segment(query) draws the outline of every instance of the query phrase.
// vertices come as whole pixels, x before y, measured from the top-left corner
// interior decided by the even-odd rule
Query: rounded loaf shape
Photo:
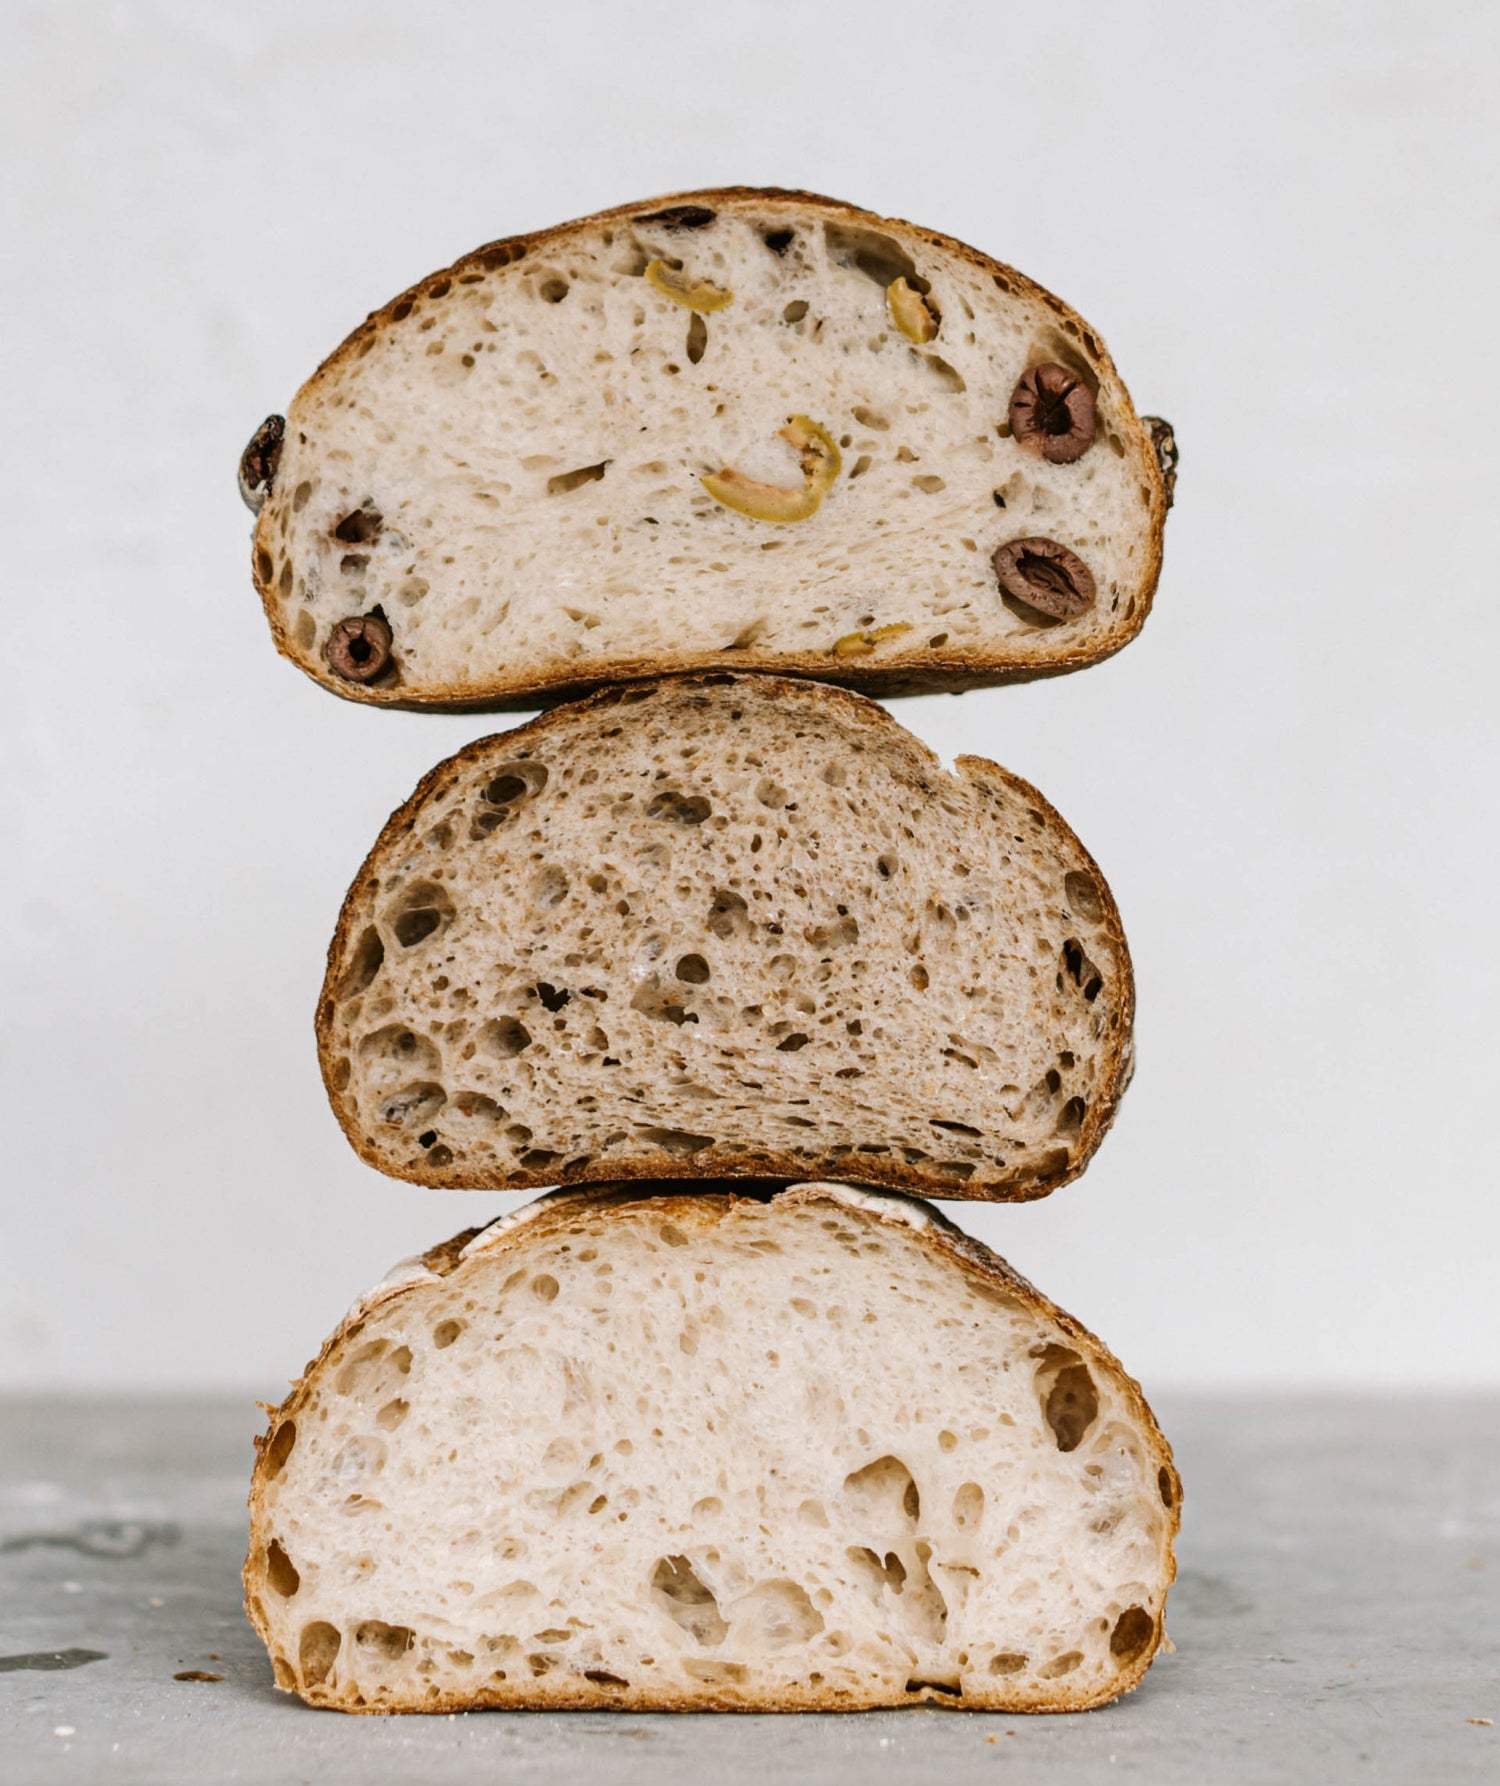
[[[317,1705],[372,1712],[552,1708],[846,1710],[921,1701],[1006,1712],[1085,1710],[1136,1686],[1161,1640],[1181,1494],[1171,1455],[1138,1389],[1103,1345],[995,1257],[919,1202],[890,1194],[808,1183],[767,1198],[565,1191],[410,1261],[352,1311],[258,1440],[245,1582],[248,1612],[271,1653],[277,1683]]]
[[[336,1115],[361,1157],[387,1174],[437,1186],[510,1189],[637,1177],[821,1177],[881,1183],[941,1197],[1039,1197],[1082,1171],[1114,1114],[1131,1066],[1132,974],[1118,913],[1100,871],[1056,812],[1026,783],[981,758],[960,758],[953,774],[873,701],[813,682],[722,675],[614,688],[468,747],[430,773],[386,827],[344,902],[317,1016],[322,1071]]]
[[[1140,630],[1156,587],[1175,450],[1164,424],[1144,427],[1100,339],[1073,311],[1022,275],[943,235],[809,194],[734,188],[645,202],[483,248],[377,310],[254,437],[241,464],[241,489],[258,512],[252,567],[279,650],[326,687],[359,702],[422,706],[511,705],[680,670],[730,668],[805,674],[879,692],[955,687],[1075,669],[1110,655]],[[1016,540],[1047,538],[1087,567],[1091,599],[1032,604],[998,579],[994,555]],[[372,619],[390,630],[390,650],[348,652],[350,623]]]

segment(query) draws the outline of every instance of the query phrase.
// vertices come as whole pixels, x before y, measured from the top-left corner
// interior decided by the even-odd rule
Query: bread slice
[[[943,1197],[1038,1197],[1081,1172],[1112,1118],[1130,1067],[1133,978],[1117,910],[1099,870],[1057,813],[1026,783],[981,758],[961,757],[953,774],[876,704],[848,691],[787,679],[719,675],[616,688],[466,748],[434,770],[388,824],[348,894],[331,948],[318,1019],[321,1065],[335,1112],[361,1157],[387,1174],[435,1186],[517,1188],[640,1177],[818,1177],[872,1181]]]
[[[374,312],[257,435],[241,464],[242,490],[259,509],[253,571],[280,651],[326,687],[359,702],[423,706],[516,704],[618,681],[711,667],[799,672],[880,692],[959,686],[1078,668],[1113,653],[1141,628],[1157,581],[1173,447],[1145,429],[1100,339],[1072,310],[1020,274],[946,236],[809,194],[736,188],[641,203],[480,249]]]
[[[270,1422],[254,1471],[245,1597],[281,1685],[315,1704],[360,1711],[591,1707],[736,1710],[853,1709],[928,1700],[975,1709],[1058,1712],[1095,1706],[1137,1685],[1161,1639],[1181,1490],[1169,1451],[1136,1385],[1102,1344],[990,1253],[915,1199],[825,1184],[804,1184],[767,1198],[667,1195],[668,1187],[559,1193],[407,1263],[356,1306]]]

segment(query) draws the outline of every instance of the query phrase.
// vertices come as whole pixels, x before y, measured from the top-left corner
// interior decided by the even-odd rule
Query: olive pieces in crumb
[[[1040,536],[1016,539],[999,547],[992,557],[1002,593],[1054,620],[1069,620],[1087,611],[1096,601],[1096,580],[1077,554],[1053,540]]]
[[[333,627],[325,649],[326,660],[335,674],[346,680],[362,684],[371,683],[383,674],[392,662],[392,631],[385,619],[374,613],[346,618]]]
[[[258,428],[241,457],[238,473],[239,490],[243,501],[253,513],[258,513],[271,489],[278,468],[285,436],[285,417],[271,414]]]
[[[1174,431],[1170,423],[1158,416],[1143,416],[1141,420],[1148,433],[1163,481],[1166,508],[1173,505],[1179,457]]]
[[[1010,399],[1009,420],[1016,443],[1054,464],[1068,464],[1080,459],[1093,443],[1097,432],[1096,402],[1090,388],[1064,366],[1045,361],[1028,369],[1017,383]]]

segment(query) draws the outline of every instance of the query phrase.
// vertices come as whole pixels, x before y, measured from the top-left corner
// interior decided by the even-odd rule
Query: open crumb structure
[[[349,894],[331,952],[318,1022],[324,1070],[336,1114],[364,1159],[395,1176],[435,1185],[518,1188],[636,1176],[834,1178],[887,1184],[940,1196],[1018,1199],[1040,1196],[1081,1172],[1112,1118],[1131,1066],[1132,974],[1117,911],[1095,863],[1034,788],[980,758],[961,758],[952,774],[876,705],[848,691],[765,677],[714,676],[610,691],[465,750],[433,772],[389,824]]]
[[[1160,1642],[1180,1493],[1169,1452],[1137,1388],[1104,1347],[997,1259],[913,1199],[808,1184],[762,1200],[718,1193],[564,1192],[415,1260],[357,1307],[273,1419],[256,1463],[246,1595],[283,1687],[342,1710],[597,1706],[746,1709],[849,1709],[922,1700],[1008,1711],[1084,1709],[1134,1686]]]

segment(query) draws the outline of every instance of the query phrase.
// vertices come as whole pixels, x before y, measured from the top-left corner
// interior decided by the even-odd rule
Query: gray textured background
[[[901,704],[899,715],[941,751],[980,750],[1037,781],[1076,826],[1115,886],[1138,959],[1140,1074],[1088,1179],[1037,1207],[957,1213],[1105,1337],[1148,1385],[1500,1382],[1492,1280],[1500,1217],[1486,1142],[1494,1074],[1495,499],[1498,11],[1484,4],[1047,5],[895,4],[574,5],[6,4],[1,103],[7,327],[0,331],[0,484],[6,519],[0,844],[4,858],[0,1384],[273,1386],[298,1368],[353,1294],[393,1259],[510,1202],[389,1186],[354,1161],[325,1108],[310,1033],[322,953],[344,888],[384,817],[429,765],[488,725],[342,706],[275,659],[252,590],[234,463],[250,431],[372,305],[480,241],[677,186],[737,181],[809,185],[958,234],[1041,278],[1101,327],[1140,405],[1175,420],[1185,460],[1156,616],[1115,662],[1050,685]]]
[[[1087,1716],[1029,1717],[926,1707],[870,1714],[741,1717],[563,1713],[354,1718],[310,1710],[274,1690],[266,1656],[240,1609],[244,1480],[254,1411],[224,1400],[0,1403],[0,1723],[6,1786],[289,1786],[446,1786],[522,1782],[527,1786],[767,1786],[947,1786],[1024,1781],[1027,1786],[1346,1786],[1491,1786],[1500,1773],[1500,1595],[1500,1399],[1229,1396],[1161,1399],[1187,1487],[1178,1579],[1167,1610],[1176,1653],[1160,1653],[1138,1691]],[[177,1680],[194,1669],[218,1679]]]

